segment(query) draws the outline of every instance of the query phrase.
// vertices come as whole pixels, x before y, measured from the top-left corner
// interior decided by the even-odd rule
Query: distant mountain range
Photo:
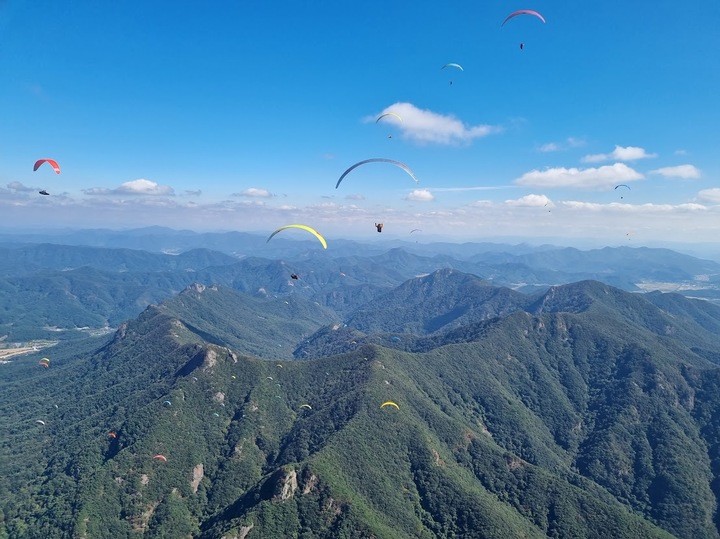
[[[574,538],[720,538],[720,306],[674,294],[636,294],[593,280],[548,286],[528,294],[452,267],[431,268],[436,261],[398,250],[372,257],[279,262],[254,258],[197,272],[223,276],[229,284],[192,284],[120,325],[113,335],[60,343],[51,349],[49,368],[37,365],[41,352],[2,365],[0,471],[0,537],[57,539],[64,538],[196,537],[202,539],[279,537],[472,538],[543,537]],[[427,274],[400,278],[424,266]],[[301,280],[288,279],[288,271],[300,271]]]
[[[495,245],[491,244],[425,245],[423,249],[438,248],[431,257],[411,250],[412,246],[382,250],[379,245],[337,240],[327,251],[317,248],[318,243],[275,238],[270,242],[254,234],[203,234],[154,228],[126,232],[88,231],[58,236],[69,241],[149,247],[153,252],[137,249],[30,243],[36,236],[21,236],[0,246],[0,336],[12,341],[78,338],[77,328],[117,327],[120,322],[138,315],[147,305],[171,297],[192,283],[223,286],[256,295],[299,296],[331,309],[341,319],[361,304],[385,294],[407,280],[442,269],[474,274],[485,282],[521,292],[542,293],[550,287],[585,280],[597,280],[628,291],[671,291],[720,303],[720,264],[667,250],[623,247],[584,251],[568,248]],[[176,255],[157,252],[162,244]],[[210,250],[207,246],[221,248],[225,252]]]

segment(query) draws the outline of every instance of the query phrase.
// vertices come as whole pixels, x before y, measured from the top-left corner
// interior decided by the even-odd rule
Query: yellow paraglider
[[[315,236],[321,243],[326,250],[327,248],[327,243],[323,236],[319,234],[316,230],[308,226],[300,224],[291,224],[279,228],[272,233],[267,239],[266,244],[274,236],[280,232],[289,228],[296,228],[304,230],[309,232]]]
[[[399,405],[392,401],[387,401],[383,403],[382,403],[380,407],[381,409],[386,406],[392,406],[399,410]]]

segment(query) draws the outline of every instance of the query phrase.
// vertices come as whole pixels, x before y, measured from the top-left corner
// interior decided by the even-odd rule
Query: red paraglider
[[[58,162],[52,159],[47,158],[43,159],[40,159],[35,162],[33,169],[36,172],[40,166],[44,163],[48,163],[52,167],[56,174],[60,174],[61,172]]]

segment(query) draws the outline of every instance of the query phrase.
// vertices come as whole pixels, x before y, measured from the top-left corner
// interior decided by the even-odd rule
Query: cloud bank
[[[616,164],[587,169],[557,167],[544,170],[533,170],[524,174],[513,183],[524,186],[550,188],[573,188],[601,190],[613,187],[617,184],[643,179],[643,175],[623,163],[614,163]]]

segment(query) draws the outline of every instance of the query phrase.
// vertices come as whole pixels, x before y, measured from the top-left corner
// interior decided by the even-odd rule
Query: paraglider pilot
[[[383,224],[381,223],[375,223],[375,227],[377,228],[377,232],[380,233],[382,232]]]

